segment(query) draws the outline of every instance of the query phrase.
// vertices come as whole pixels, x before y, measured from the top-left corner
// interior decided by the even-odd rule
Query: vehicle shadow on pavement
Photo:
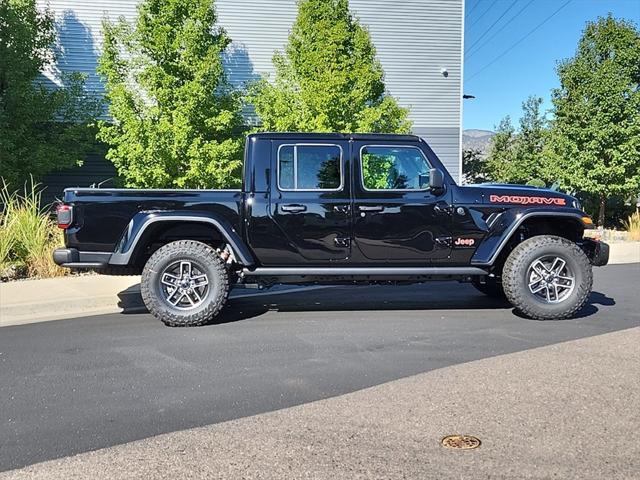
[[[510,310],[513,315],[528,319],[511,307],[508,301],[485,296],[466,284],[453,290],[447,282],[432,282],[434,283],[400,286],[388,285],[366,286],[335,286],[324,288],[315,287],[311,290],[297,287],[289,291],[275,290],[261,290],[254,293],[243,293],[239,296],[232,296],[216,319],[208,325],[236,322],[258,317],[270,311],[283,312],[393,311],[468,310]],[[119,293],[119,306],[125,314],[147,313],[140,294],[139,285],[135,285]],[[598,306],[612,306],[616,304],[615,300],[595,290],[590,296],[587,305],[571,318],[576,319],[590,317],[599,311]]]

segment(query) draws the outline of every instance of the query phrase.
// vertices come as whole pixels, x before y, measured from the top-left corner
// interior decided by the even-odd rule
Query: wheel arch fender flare
[[[493,264],[507,244],[523,223],[533,218],[561,218],[565,221],[567,220],[575,222],[577,227],[582,229],[587,228],[581,219],[588,215],[576,209],[564,209],[560,211],[557,209],[513,209],[503,212],[498,220],[494,224],[474,254],[471,260],[471,264],[477,266],[489,266]]]
[[[115,252],[110,256],[109,264],[116,265],[128,265],[144,233],[150,226],[159,222],[180,222],[201,223],[211,225],[218,231],[231,247],[239,263],[245,266],[253,266],[255,262],[253,255],[239,234],[227,219],[220,215],[213,212],[181,211],[148,211],[137,213],[130,221],[117,246]]]

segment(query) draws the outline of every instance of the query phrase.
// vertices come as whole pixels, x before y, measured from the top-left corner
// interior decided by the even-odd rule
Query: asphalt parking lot
[[[628,264],[596,269],[594,290],[589,303],[575,320],[544,322],[522,319],[505,303],[486,298],[467,285],[442,283],[408,286],[334,287],[286,295],[262,296],[231,301],[219,324],[191,329],[168,329],[147,314],[117,314],[0,328],[0,470],[8,470],[43,461],[193,427],[209,425],[344,394],[400,378],[466,362],[640,326],[639,264]]]

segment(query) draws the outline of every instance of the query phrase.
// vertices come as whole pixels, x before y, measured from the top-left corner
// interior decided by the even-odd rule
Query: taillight
[[[59,228],[64,229],[68,228],[72,224],[73,218],[73,213],[72,206],[67,205],[63,204],[59,204],[56,209],[57,217],[57,223]]]

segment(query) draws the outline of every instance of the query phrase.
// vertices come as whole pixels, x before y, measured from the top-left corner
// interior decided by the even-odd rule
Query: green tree
[[[488,180],[488,176],[486,164],[486,160],[483,156],[481,151],[477,149],[465,149],[462,154],[463,172],[463,179],[465,184],[474,184],[483,182]]]
[[[404,133],[409,131],[411,126],[406,109],[399,106],[395,99],[385,93],[384,73],[369,34],[350,13],[348,0],[301,0],[298,4],[298,15],[293,27],[284,53],[276,52],[272,58],[276,73],[274,83],[265,77],[250,88],[249,99],[261,121],[262,130],[279,131],[385,132]]]
[[[130,25],[121,17],[117,23],[103,22],[104,44],[98,70],[106,82],[106,97],[113,122],[100,122],[98,138],[110,146],[107,156],[114,164],[127,186],[138,187],[219,188],[239,185],[242,150],[242,130],[241,103],[238,93],[229,86],[223,68],[221,56],[231,41],[225,31],[217,25],[217,17],[212,0],[144,0],[138,8],[138,18],[134,25]]]
[[[523,116],[520,118],[518,134],[515,145],[515,156],[520,165],[520,177],[519,181],[523,181],[532,185],[544,185],[545,180],[549,180],[548,163],[544,155],[544,148],[548,133],[547,124],[545,117],[540,111],[540,107],[543,101],[541,97],[530,96],[522,105]]]
[[[55,65],[56,57],[53,49],[56,39],[55,21],[52,15],[48,10],[39,11],[34,0],[1,0],[0,8],[0,174],[13,189],[19,189],[31,176],[37,180],[48,172],[80,164],[92,145],[92,134],[87,125],[92,122],[99,110],[98,104],[86,96],[84,89],[84,77],[76,72],[61,77],[63,86],[53,89],[46,89],[40,72]]]
[[[556,165],[555,174],[564,187],[597,196],[599,200],[598,224],[603,226],[608,196],[627,198],[637,194],[640,188],[640,35],[637,26],[632,23],[609,16],[588,23],[580,40],[574,57],[561,62],[557,69],[561,86],[553,91],[554,118],[550,151]]]
[[[492,138],[488,156],[486,163],[486,171],[488,179],[495,181],[507,182],[512,181],[513,176],[513,171],[517,169],[517,164],[514,145],[515,144],[516,132],[511,120],[510,116],[505,116],[496,128],[495,134]]]
[[[542,98],[531,96],[521,105],[523,113],[519,123],[519,128],[517,133],[508,116],[502,120],[492,141],[492,148],[486,164],[486,172],[487,176],[498,182],[543,185],[550,180],[549,163],[544,154],[544,148],[548,132],[544,116],[540,111]]]

